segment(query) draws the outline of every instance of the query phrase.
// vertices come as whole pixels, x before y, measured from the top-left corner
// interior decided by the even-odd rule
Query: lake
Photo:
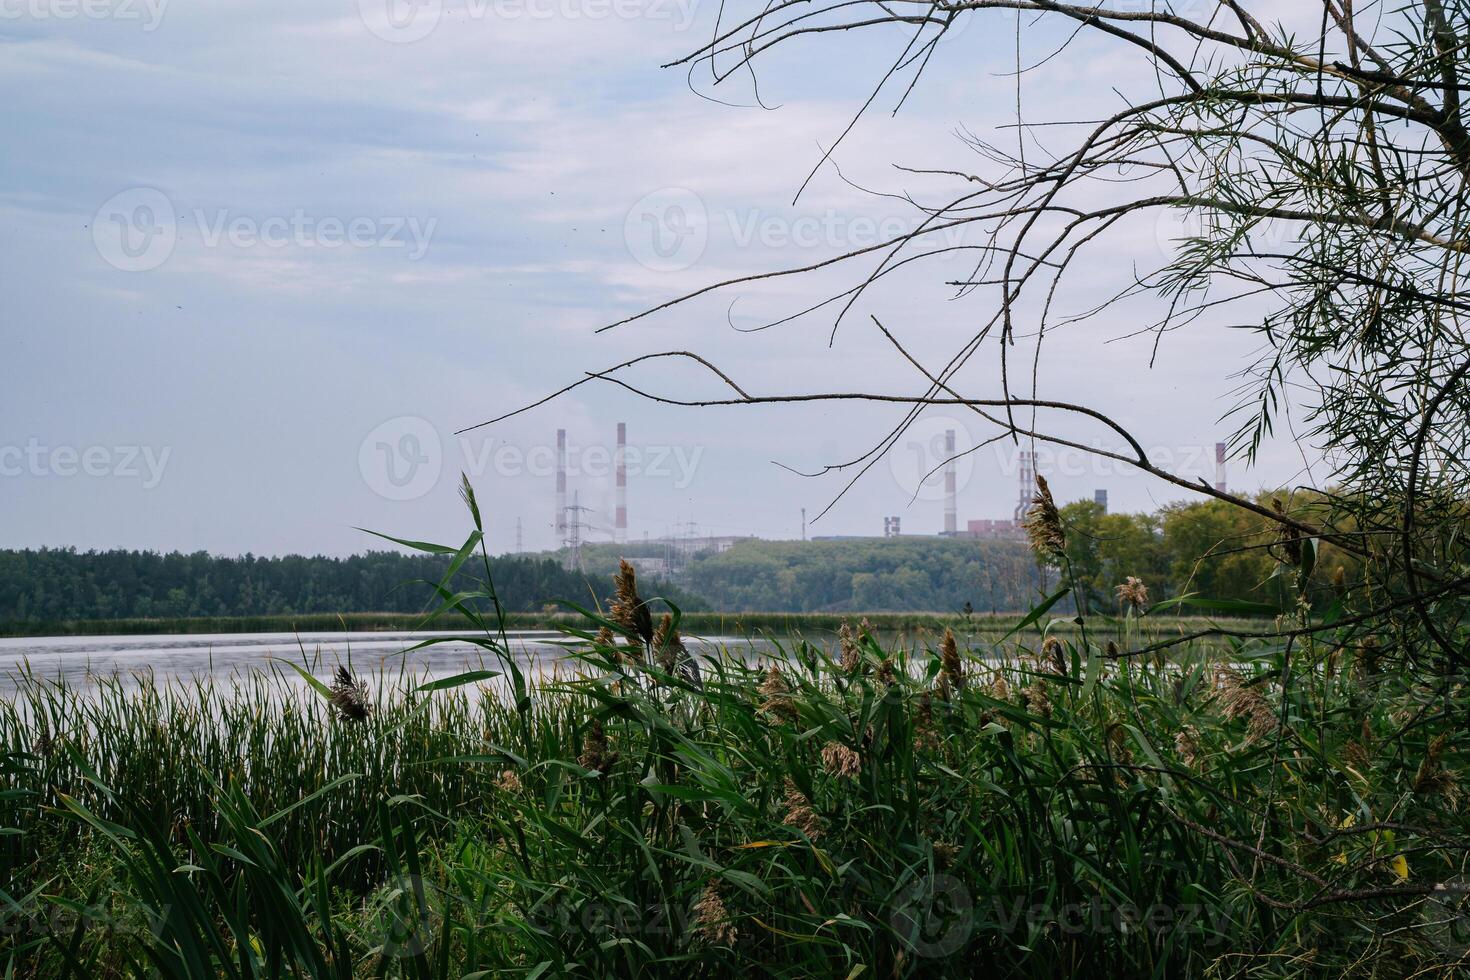
[[[219,679],[253,668],[270,669],[272,661],[289,660],[299,664],[313,663],[314,674],[327,679],[338,664],[350,664],[355,673],[398,672],[404,666],[414,675],[444,676],[469,669],[496,666],[494,656],[470,644],[451,642],[409,652],[409,648],[429,637],[463,635],[452,632],[336,632],[299,633],[193,634],[0,638],[0,692],[14,692],[20,674],[27,670],[39,677],[82,685],[97,677],[114,677],[126,681],[150,672],[156,680],[187,680],[209,675]],[[507,631],[508,642],[520,662],[543,670],[566,655],[564,636],[549,631]],[[712,652],[721,646],[755,652],[767,645],[741,637],[685,637],[684,641],[691,652]]]

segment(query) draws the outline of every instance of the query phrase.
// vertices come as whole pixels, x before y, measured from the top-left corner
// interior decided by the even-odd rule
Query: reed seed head
[[[370,709],[366,682],[355,678],[345,666],[339,665],[336,669],[334,682],[331,688],[330,704],[337,716],[349,721],[360,722],[368,717]]]
[[[685,653],[685,648],[677,630],[671,613],[664,613],[653,636],[653,646],[657,663],[667,673],[672,673]]]
[[[1220,673],[1221,702],[1224,716],[1228,721],[1243,717],[1247,722],[1247,741],[1254,742],[1276,731],[1279,726],[1278,718],[1258,686],[1246,683],[1239,673],[1233,670],[1227,670]]]
[[[759,691],[762,701],[760,711],[775,719],[795,722],[799,717],[799,709],[790,695],[790,689],[779,667],[771,666],[767,672]]]
[[[940,746],[940,737],[935,723],[932,700],[930,693],[926,692],[920,695],[914,723],[914,747],[916,751],[936,751]]]
[[[614,576],[615,594],[610,607],[610,618],[628,634],[639,637],[645,644],[652,643],[654,631],[651,613],[647,605],[638,594],[635,568],[624,558],[620,563],[618,573]]]
[[[850,674],[855,673],[860,669],[862,663],[860,649],[848,623],[844,621],[839,628],[840,665],[842,670]]]
[[[784,802],[786,809],[783,824],[797,829],[813,840],[820,839],[823,831],[821,818],[812,807],[809,800],[788,776],[785,782],[785,795]]]
[[[1185,725],[1175,736],[1174,743],[1176,752],[1187,768],[1194,768],[1200,756],[1199,733],[1198,729],[1191,725]]]
[[[822,748],[821,756],[824,768],[829,774],[842,778],[855,778],[861,772],[861,758],[858,752],[840,742],[830,741]]]
[[[1443,766],[1440,761],[1448,736],[1441,733],[1431,741],[1417,771],[1414,784],[1414,793],[1424,796],[1442,796],[1452,805],[1458,804],[1460,793],[1457,773]]]
[[[694,907],[695,934],[703,941],[712,945],[733,946],[738,938],[738,931],[719,893],[717,880],[710,877]]]
[[[1032,500],[1032,505],[1022,523],[1034,552],[1044,563],[1055,564],[1065,555],[1065,538],[1059,513],[1044,476],[1036,474],[1036,493]]]
[[[1022,691],[1022,698],[1027,708],[1033,713],[1046,718],[1050,718],[1053,710],[1045,683],[1038,681]]]
[[[1055,636],[1048,636],[1043,642],[1040,653],[1040,666],[1062,676],[1068,674],[1067,656],[1064,644]]]
[[[1115,591],[1118,599],[1123,604],[1141,612],[1147,606],[1149,599],[1147,587],[1141,579],[1135,576],[1127,576],[1125,582],[1117,586]]]
[[[594,719],[584,737],[583,750],[578,759],[579,764],[586,769],[604,773],[610,770],[617,760],[618,753],[612,750],[601,721]]]
[[[944,679],[957,690],[962,690],[965,685],[964,668],[963,663],[958,651],[957,643],[952,630],[946,629],[943,641],[941,645],[941,661]]]

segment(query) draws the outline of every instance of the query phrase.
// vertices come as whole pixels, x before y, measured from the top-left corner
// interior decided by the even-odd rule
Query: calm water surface
[[[0,638],[0,692],[13,692],[21,675],[26,671],[43,678],[81,685],[100,677],[115,677],[125,681],[150,673],[158,681],[188,680],[209,675],[220,681],[253,668],[268,669],[282,660],[311,665],[316,676],[328,677],[338,664],[348,664],[358,673],[407,670],[411,675],[446,676],[463,670],[496,667],[495,656],[468,643],[448,642],[417,650],[410,649],[429,637],[457,635],[450,632],[315,632],[287,633],[95,636]],[[554,632],[512,631],[507,634],[511,651],[532,670],[546,670],[567,655],[564,637]],[[741,637],[684,637],[692,653],[712,653],[720,647],[754,656],[769,647]],[[294,677],[282,664],[274,666]]]

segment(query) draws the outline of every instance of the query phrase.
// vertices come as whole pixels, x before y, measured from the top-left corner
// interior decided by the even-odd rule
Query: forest
[[[237,557],[140,551],[15,550],[0,550],[0,622],[376,612],[414,613],[426,608],[449,557],[374,551],[343,558],[325,556]],[[648,589],[690,611],[821,613],[872,612],[961,612],[1008,613],[1023,610],[1056,585],[1056,572],[1044,570],[1024,541],[904,537],[807,541],[744,541],[725,551],[694,554],[670,584],[649,578]],[[1077,599],[1096,612],[1115,608],[1117,588],[1131,576],[1142,580],[1154,602],[1199,592],[1224,601],[1277,602],[1268,522],[1221,501],[1171,504],[1152,514],[1109,514],[1089,500],[1060,507],[1076,594],[1061,607],[1075,609]],[[558,600],[584,605],[605,599],[619,559],[639,548],[600,543],[584,548],[585,573],[567,570],[558,555],[500,556],[491,563],[497,592],[508,611],[537,611]],[[1332,546],[1326,544],[1313,595],[1326,597],[1329,576],[1345,559],[1327,557]],[[462,585],[474,576],[463,570],[455,580]]]
[[[678,582],[712,610],[734,612],[959,612],[968,606],[979,614],[1023,611],[1057,585],[1058,571],[1041,566],[1024,540],[914,537],[807,541],[741,541],[724,551],[691,555]],[[1117,589],[1131,577],[1140,579],[1154,602],[1202,593],[1216,601],[1279,604],[1282,596],[1270,545],[1276,532],[1268,521],[1221,501],[1176,503],[1147,514],[1108,513],[1090,500],[1061,506],[1060,516],[1067,533],[1066,557],[1076,592],[1059,607],[1076,610],[1076,599],[1093,611],[1117,611]],[[1330,580],[1339,565],[1349,569],[1355,565],[1324,543],[1310,592],[1316,602],[1330,595]],[[596,580],[614,571],[623,549],[598,544],[585,549],[589,571]],[[1297,494],[1293,509],[1306,513],[1319,503],[1320,496]],[[1261,501],[1293,501],[1292,494],[1259,494]]]
[[[98,619],[280,615],[314,613],[389,612],[413,613],[425,609],[434,593],[430,583],[440,581],[451,556],[406,554],[390,551],[373,551],[344,558],[322,556],[230,557],[193,553],[114,550],[82,552],[70,547],[33,550],[0,549],[0,622],[52,622],[65,619]],[[502,602],[509,611],[538,610],[555,599],[588,600],[587,580],[545,557],[503,557],[492,560],[492,573]],[[462,571],[455,581],[463,585],[472,576]]]

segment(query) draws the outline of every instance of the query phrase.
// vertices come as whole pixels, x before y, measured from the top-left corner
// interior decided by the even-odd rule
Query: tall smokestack
[[[627,534],[627,497],[626,474],[626,423],[621,422],[617,424],[617,440],[615,454],[615,482],[616,488],[614,537],[617,542],[625,542]]]
[[[556,506],[555,525],[558,547],[567,546],[568,517],[567,500],[567,460],[566,429],[557,429]]]
[[[1018,455],[1018,500],[1014,515],[1014,519],[1018,524],[1025,520],[1032,506],[1032,501],[1036,493],[1034,456],[1032,452],[1023,450]]]
[[[945,432],[945,445],[946,459],[944,473],[945,495],[944,530],[945,535],[954,536],[957,532],[956,466],[955,459],[956,433],[951,429]]]
[[[1227,488],[1226,463],[1226,442],[1217,442],[1215,446],[1215,489],[1220,492],[1226,492]]]

